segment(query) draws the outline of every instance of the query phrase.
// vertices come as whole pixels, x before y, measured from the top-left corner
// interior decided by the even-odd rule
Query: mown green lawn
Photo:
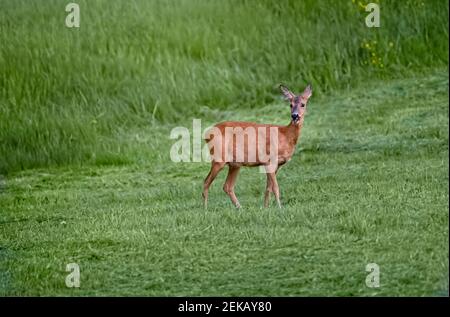
[[[448,295],[448,71],[444,69],[408,78],[361,85],[349,92],[330,94],[311,99],[301,139],[294,157],[278,174],[284,208],[262,209],[265,176],[256,169],[244,169],[239,176],[236,192],[244,208],[236,210],[221,189],[226,172],[221,173],[210,190],[209,210],[203,210],[201,198],[202,182],[209,169],[209,163],[174,163],[169,160],[170,130],[177,125],[192,126],[192,117],[187,116],[177,124],[156,124],[144,129],[121,130],[115,137],[128,144],[137,158],[133,164],[103,165],[71,165],[13,172],[2,180],[0,191],[0,295],[143,295],[148,296],[165,295],[299,295],[362,295]],[[248,120],[270,123],[287,123],[289,119],[288,105],[275,101],[252,110],[220,111],[213,113],[217,120]],[[73,262],[78,263],[81,271],[81,288],[65,287],[66,265]],[[380,288],[368,288],[365,283],[367,263],[377,263],[380,268]],[[209,113],[205,126],[213,122]]]

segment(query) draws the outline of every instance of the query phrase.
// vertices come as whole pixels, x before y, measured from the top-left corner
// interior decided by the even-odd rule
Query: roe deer
[[[228,121],[217,124],[205,133],[205,140],[208,144],[212,160],[211,170],[204,181],[203,197],[205,209],[207,207],[208,191],[211,184],[225,165],[229,166],[228,174],[223,189],[230,198],[235,207],[241,208],[234,191],[234,186],[241,166],[264,166],[267,177],[267,182],[264,200],[264,206],[269,207],[270,192],[274,194],[278,205],[281,209],[279,188],[276,177],[279,167],[291,159],[300,135],[307,103],[312,94],[311,84],[307,86],[303,93],[297,96],[290,91],[287,87],[280,85],[281,90],[285,98],[290,102],[291,114],[291,122],[286,126],[245,122],[234,122]],[[272,145],[274,142],[276,147],[274,168],[268,169],[269,162],[262,159],[263,154],[267,154],[267,145]],[[265,131],[269,129],[275,131],[276,136],[273,143]],[[241,141],[241,148],[237,142],[235,145],[234,139]],[[213,131],[213,138],[210,137]],[[254,133],[256,129],[258,133]]]

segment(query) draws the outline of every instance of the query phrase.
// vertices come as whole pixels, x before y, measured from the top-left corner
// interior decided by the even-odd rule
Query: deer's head
[[[296,95],[290,91],[286,86],[280,85],[280,88],[284,96],[290,103],[291,113],[291,117],[294,124],[299,124],[304,115],[306,111],[306,106],[308,101],[312,94],[312,89],[310,83],[300,95]]]

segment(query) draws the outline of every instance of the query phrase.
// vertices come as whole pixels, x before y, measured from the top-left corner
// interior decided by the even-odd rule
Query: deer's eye
[[[301,107],[305,107],[305,104],[303,103],[301,103]]]

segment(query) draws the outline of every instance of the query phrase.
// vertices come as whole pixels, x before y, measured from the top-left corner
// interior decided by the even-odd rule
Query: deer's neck
[[[289,145],[293,148],[297,143],[300,137],[302,125],[303,125],[303,118],[301,118],[299,123],[297,123],[297,124],[292,121],[286,126],[285,131],[286,136],[289,141]]]

